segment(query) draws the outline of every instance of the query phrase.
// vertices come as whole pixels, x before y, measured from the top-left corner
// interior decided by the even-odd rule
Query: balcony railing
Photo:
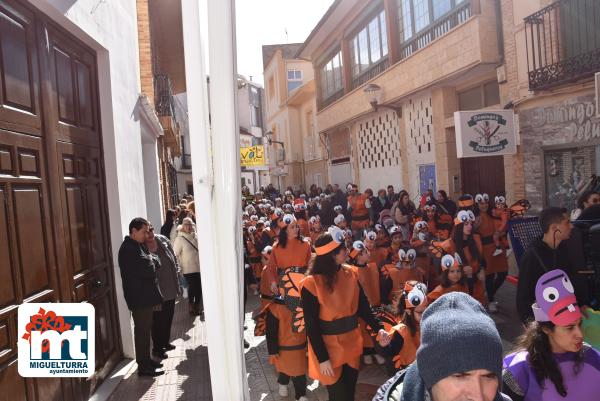
[[[190,154],[186,154],[184,153],[181,158],[181,169],[183,169],[188,170],[192,168],[191,157],[191,155]]]
[[[400,60],[410,56],[415,52],[426,46],[436,39],[444,35],[452,29],[468,20],[471,15],[471,6],[470,1],[467,1],[456,7],[430,25],[423,30],[416,33],[414,37],[402,43],[400,47]]]
[[[559,0],[524,19],[527,55],[529,86],[531,90],[547,89],[555,86],[589,77],[600,69],[600,2],[596,0]]]
[[[373,66],[368,70],[359,75],[355,78],[353,78],[352,83],[352,89],[356,88],[385,71],[390,65],[388,56]]]
[[[319,99],[318,106],[318,110],[320,110],[328,106],[333,103],[337,100],[344,96],[344,87],[333,94],[329,96],[324,99]]]
[[[170,116],[175,117],[174,102],[171,83],[169,76],[166,74],[156,74],[154,80],[155,102],[155,108],[158,116]]]

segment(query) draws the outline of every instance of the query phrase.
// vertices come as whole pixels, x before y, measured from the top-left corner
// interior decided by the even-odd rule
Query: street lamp
[[[393,110],[396,114],[399,119],[402,115],[402,111],[401,107],[388,104],[382,103],[383,91],[381,87],[377,84],[371,83],[365,87],[363,91],[367,100],[370,104],[373,110],[376,111],[380,108],[385,108]]]

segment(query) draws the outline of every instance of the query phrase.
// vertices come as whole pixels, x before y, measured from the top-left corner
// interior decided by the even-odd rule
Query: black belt
[[[322,333],[322,334],[327,335],[338,335],[346,333],[351,331],[358,327],[358,319],[356,315],[346,317],[342,318],[331,321],[327,321],[321,320],[319,321]]]
[[[297,273],[304,274],[308,271],[308,267],[304,267],[292,266],[293,267],[282,268],[278,268],[279,272],[279,276],[283,276],[285,274],[289,272],[293,273]]]
[[[266,295],[261,293],[260,296],[261,299],[270,300],[271,300],[275,297],[272,295]]]
[[[248,262],[249,263],[260,263],[261,261],[261,257],[249,257],[247,258]]]
[[[307,346],[307,342],[304,342],[304,343],[296,345],[288,346],[279,346],[279,350],[288,351],[301,350],[306,348]]]
[[[487,236],[483,237],[482,235],[481,239],[482,245],[486,245],[490,244],[494,242],[494,240],[493,236]]]
[[[365,220],[369,219],[369,215],[368,214],[366,215],[356,216],[352,215],[352,220],[357,221]]]

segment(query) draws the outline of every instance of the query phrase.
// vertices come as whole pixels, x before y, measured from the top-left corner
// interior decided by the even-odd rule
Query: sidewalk
[[[212,400],[206,336],[206,323],[200,321],[198,317],[190,317],[187,310],[187,301],[183,300],[176,304],[172,335],[172,342],[178,348],[168,353],[169,358],[163,361],[166,374],[156,379],[138,377],[136,373],[137,367],[134,363],[108,401],[135,400],[161,401],[186,400],[205,401]],[[246,324],[248,328],[244,334],[251,346],[245,352],[247,374],[252,401],[266,401],[293,400],[293,386],[289,386],[290,396],[286,398],[279,397],[277,390],[276,374],[273,367],[269,365],[265,337],[253,337],[254,323],[251,318],[252,310],[258,306],[260,300],[250,294],[246,308]],[[497,298],[500,303],[499,312],[493,315],[501,335],[505,352],[511,349],[517,336],[521,333],[521,326],[518,320],[514,304],[516,289],[512,284],[505,283],[498,293]],[[379,386],[388,378],[383,368],[376,365],[361,368],[357,388],[356,401],[369,401]],[[322,401],[328,400],[326,389],[309,380],[307,397],[311,400]]]

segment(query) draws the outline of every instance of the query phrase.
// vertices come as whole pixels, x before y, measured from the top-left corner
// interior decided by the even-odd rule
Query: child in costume
[[[404,284],[410,280],[423,281],[424,272],[422,268],[416,266],[416,251],[412,249],[405,250],[401,248],[398,252],[398,262],[395,264],[386,264],[381,268],[382,276],[381,286],[382,288],[382,302],[387,303],[396,304],[404,289]]]
[[[422,220],[415,223],[413,231],[413,235],[410,242],[410,246],[417,252],[416,261],[416,265],[424,269],[426,282],[433,287],[438,285],[438,275],[436,269],[433,270],[430,256],[428,250],[432,238],[429,232],[429,224]]]
[[[369,264],[370,252],[362,241],[355,241],[352,245],[349,255],[349,265],[353,267],[357,273],[359,282],[367,298],[371,307],[377,307],[381,304],[380,297],[380,272],[376,263],[370,262]],[[374,357],[378,364],[385,364],[385,359],[376,353],[371,333],[367,330],[365,322],[359,318],[359,324],[363,341],[363,362],[367,365],[371,365]]]
[[[391,338],[389,345],[382,347],[382,352],[388,359],[388,374],[392,375],[399,370],[403,369],[415,361],[416,357],[416,352],[420,344],[420,323],[422,314],[428,305],[427,298],[427,288],[425,284],[415,281],[406,281],[403,293],[399,300],[397,307],[397,313],[401,318],[401,322],[390,329],[388,332]]]
[[[503,365],[503,391],[515,401],[564,401],[597,400],[600,395],[600,352],[583,342],[582,321],[582,313],[575,297],[573,285],[563,270],[556,269],[547,272],[538,279],[535,289],[535,302],[532,307],[535,320],[529,323],[524,334],[520,339],[517,351],[506,356]]]
[[[370,256],[369,262],[374,262],[378,267],[382,266],[385,262],[388,256],[388,247],[380,247],[376,246],[377,236],[376,231],[370,231],[365,234],[364,243],[369,252]]]
[[[510,218],[510,211],[506,203],[506,198],[503,196],[495,196],[495,207],[492,211],[492,215],[496,218],[495,225],[495,231],[493,235],[494,245],[495,243],[496,248],[492,256],[500,256],[504,250],[507,258],[513,252],[510,248],[507,235],[508,227],[508,221]]]
[[[462,270],[462,262],[457,254],[453,255],[447,254],[442,257],[440,264],[442,273],[440,277],[440,284],[426,296],[429,304],[430,304],[446,293],[458,291],[459,292],[469,293],[465,277]]]

